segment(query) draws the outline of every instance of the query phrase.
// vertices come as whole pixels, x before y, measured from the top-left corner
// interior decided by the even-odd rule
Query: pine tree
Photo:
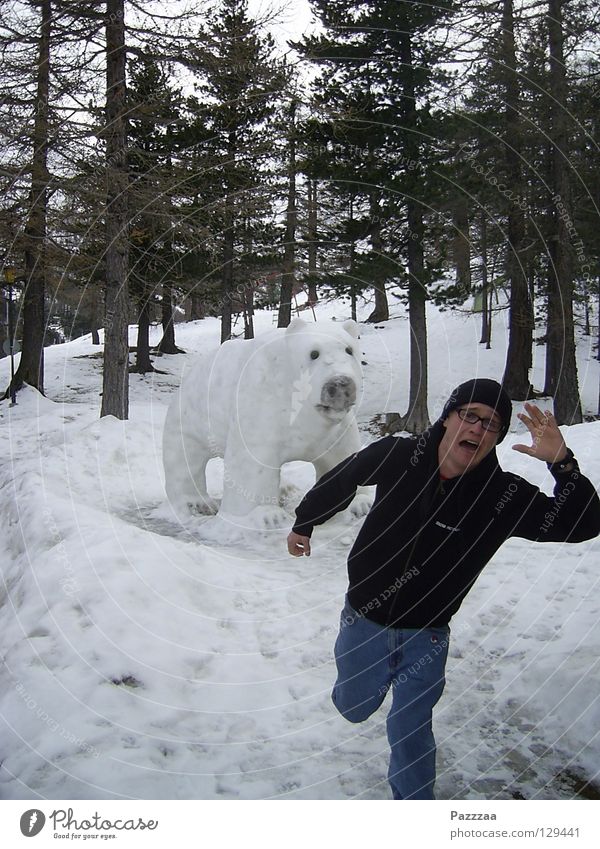
[[[442,54],[432,35],[453,9],[450,1],[431,6],[406,2],[371,0],[358,6],[349,0],[312,0],[313,7],[325,29],[325,34],[305,39],[299,49],[324,68],[316,83],[318,105],[325,111],[324,127],[329,126],[332,140],[339,144],[339,155],[331,160],[330,178],[343,181],[349,195],[356,195],[359,207],[366,208],[372,261],[369,270],[364,264],[360,274],[368,273],[375,284],[375,309],[368,320],[379,321],[388,317],[385,282],[399,279],[407,284],[411,332],[411,369],[409,411],[401,420],[401,427],[415,432],[424,430],[429,423],[427,408],[427,339],[425,313],[429,275],[423,247],[426,242],[425,212],[432,179],[430,141],[435,137],[436,114],[427,99],[443,76],[439,66]],[[386,242],[386,236],[400,217],[405,221],[405,239],[402,251]],[[406,263],[406,279],[401,268]]]
[[[174,342],[170,279],[174,266],[173,229],[176,219],[176,212],[173,206],[174,174],[172,163],[172,137],[169,127],[178,114],[174,93],[169,82],[168,68],[164,67],[147,51],[130,63],[130,75],[128,117],[129,214],[130,230],[130,290],[138,305],[138,333],[136,363],[132,370],[141,373],[154,370],[150,357],[149,330],[153,305],[159,302],[159,291],[162,287],[161,305],[165,327],[171,331],[173,347]]]
[[[11,396],[26,383],[44,393],[44,351],[45,317],[47,221],[48,188],[50,180],[48,169],[51,42],[52,34],[52,9],[51,0],[39,0],[38,34],[34,37],[37,44],[35,62],[35,97],[33,127],[31,135],[31,179],[27,212],[22,241],[24,257],[24,283],[22,297],[23,327],[22,352],[18,368],[6,392],[5,398]]]
[[[222,328],[220,340],[225,341],[232,336],[232,307],[237,258],[243,250],[243,238],[248,229],[242,222],[257,221],[269,209],[268,186],[268,157],[274,153],[274,143],[268,129],[274,106],[284,85],[285,77],[282,65],[275,57],[273,39],[267,34],[263,34],[258,23],[249,16],[247,0],[220,0],[219,5],[208,13],[206,25],[200,31],[197,44],[190,47],[186,54],[187,67],[197,76],[197,96],[189,100],[189,108],[195,108],[200,138],[206,162],[210,164],[212,182],[221,184],[212,211],[212,229],[218,233],[221,242],[219,272],[221,280],[220,307]]]

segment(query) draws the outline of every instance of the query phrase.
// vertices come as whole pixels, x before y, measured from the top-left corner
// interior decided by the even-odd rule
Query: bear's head
[[[302,413],[314,414],[315,410],[324,420],[334,423],[341,422],[355,404],[362,390],[362,375],[360,363],[361,352],[358,344],[359,330],[356,322],[349,320],[339,324],[332,322],[308,323],[296,317],[285,330],[285,336],[294,376],[292,391],[292,415],[296,417]]]

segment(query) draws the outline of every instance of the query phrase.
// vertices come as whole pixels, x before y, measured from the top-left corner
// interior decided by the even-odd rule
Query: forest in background
[[[278,305],[278,326],[289,325],[300,291],[308,305],[331,294],[348,296],[354,315],[359,297],[372,301],[371,322],[386,321],[391,299],[407,302],[411,328],[410,398],[394,427],[416,432],[428,427],[426,301],[457,309],[476,298],[482,313],[482,344],[491,344],[492,313],[506,309],[509,338],[503,383],[514,401],[541,394],[553,397],[559,423],[582,422],[575,355],[575,321],[586,334],[597,334],[600,293],[600,79],[599,8],[592,0],[536,0],[423,4],[406,0],[310,0],[317,25],[313,33],[281,47],[269,33],[279,11],[273,7],[254,19],[245,0],[170,4],[166,10],[143,0],[68,2],[64,0],[0,0],[0,237],[2,341],[18,339],[22,354],[6,398],[26,383],[44,392],[43,347],[59,340],[104,329],[102,414],[128,418],[128,371],[150,372],[158,355],[177,354],[176,319],[220,315],[222,342],[237,334],[253,337],[253,310]],[[532,345],[545,345],[545,386],[531,386]],[[149,350],[149,326],[161,320],[164,333],[156,351]],[[127,325],[139,326],[134,362],[130,364]]]

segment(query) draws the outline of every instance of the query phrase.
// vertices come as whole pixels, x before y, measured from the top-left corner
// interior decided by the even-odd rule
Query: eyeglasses
[[[470,424],[476,424],[477,422],[481,422],[482,428],[491,433],[500,433],[502,429],[502,423],[496,420],[480,417],[472,411],[458,408],[457,413],[460,419]]]

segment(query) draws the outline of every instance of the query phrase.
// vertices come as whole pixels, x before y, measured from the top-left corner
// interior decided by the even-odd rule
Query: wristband
[[[547,463],[548,469],[553,473],[562,472],[566,470],[566,467],[576,460],[571,449],[567,448],[567,453],[566,457],[562,460],[558,462],[552,463]]]

